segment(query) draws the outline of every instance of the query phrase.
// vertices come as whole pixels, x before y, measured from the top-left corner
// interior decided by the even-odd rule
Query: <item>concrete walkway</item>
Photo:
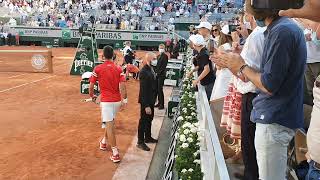
[[[122,160],[113,177],[113,180],[142,180],[146,179],[151,161],[152,160],[156,144],[148,144],[152,151],[146,152],[136,148],[137,138],[137,134],[131,144],[127,152]],[[166,115],[166,110],[169,98],[171,94],[173,87],[164,87],[165,106],[165,110],[161,110],[155,109],[155,116],[152,125],[152,137],[158,139],[160,130],[163,121]]]

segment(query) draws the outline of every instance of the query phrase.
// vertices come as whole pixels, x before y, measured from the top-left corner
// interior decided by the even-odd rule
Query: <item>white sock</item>
[[[106,142],[106,138],[104,136],[103,139],[100,141],[104,144],[108,143]]]
[[[118,155],[119,153],[117,147],[112,147],[113,156],[114,155]]]

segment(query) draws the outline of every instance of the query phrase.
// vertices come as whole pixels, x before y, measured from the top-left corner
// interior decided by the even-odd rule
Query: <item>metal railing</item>
[[[197,100],[197,106],[199,118],[200,126],[200,136],[202,137],[200,143],[201,168],[204,174],[203,180],[230,180],[230,178],[224,157],[215,125],[207,97],[205,89],[203,86],[199,85],[198,87]]]

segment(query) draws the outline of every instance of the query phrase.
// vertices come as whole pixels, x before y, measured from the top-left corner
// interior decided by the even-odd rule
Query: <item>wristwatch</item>
[[[238,77],[242,76],[244,68],[248,66],[249,65],[246,64],[242,65],[237,74]]]

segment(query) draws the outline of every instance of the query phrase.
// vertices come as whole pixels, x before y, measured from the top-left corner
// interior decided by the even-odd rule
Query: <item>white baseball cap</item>
[[[189,38],[189,39],[194,45],[199,46],[204,46],[206,44],[204,39],[202,35],[196,34],[198,35],[191,35]]]
[[[213,29],[212,28],[212,26],[209,22],[205,21],[204,22],[200,22],[200,24],[194,28],[197,28],[195,29],[205,28],[209,30]]]
[[[230,31],[229,29],[229,25],[224,25],[221,30],[221,32],[227,35]]]

